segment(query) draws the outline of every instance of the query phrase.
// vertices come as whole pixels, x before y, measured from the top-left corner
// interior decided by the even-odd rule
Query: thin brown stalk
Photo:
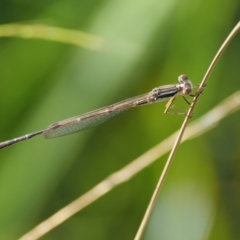
[[[218,60],[231,41],[238,32],[240,29],[240,22],[238,22],[238,23],[233,29],[228,36],[218,51],[211,63],[200,85],[196,95],[194,98],[192,103],[181,127],[172,149],[169,156],[162,173],[160,177],[157,185],[151,199],[146,211],[139,228],[135,237],[135,240],[140,240],[142,237],[145,229],[148,222],[154,206],[156,201],[159,194],[165,178],[172,162],[177,149],[181,141],[183,135],[185,131],[187,124],[189,120],[189,116],[191,116],[198,100],[205,86],[212,71]]]
[[[93,188],[83,195],[51,216],[20,238],[20,240],[34,240],[38,239],[58,226],[78,212],[95,201],[121,184],[132,178],[138,173],[154,162],[170,150],[174,141],[179,133],[175,132],[166,139],[145,153],[123,168],[109,176]],[[223,118],[240,109],[240,91],[238,91],[220,103],[214,108],[192,123],[187,128],[182,142],[198,136],[208,131],[216,126]]]

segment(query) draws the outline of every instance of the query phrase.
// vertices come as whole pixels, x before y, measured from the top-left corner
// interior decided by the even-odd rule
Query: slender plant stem
[[[234,37],[238,32],[240,29],[240,22],[238,22],[238,23],[233,29],[228,36],[218,51],[211,63],[200,85],[196,95],[194,98],[192,103],[181,127],[172,149],[169,156],[162,173],[160,177],[157,185],[151,199],[146,211],[139,228],[135,237],[135,240],[139,240],[142,238],[143,234],[148,222],[159,194],[165,178],[172,162],[177,149],[180,143],[188,122],[189,120],[189,116],[191,116],[198,100],[198,99],[202,92],[212,71],[218,60],[226,48]]]
[[[55,228],[80,211],[121,184],[127,181],[143,170],[158,159],[165,154],[172,148],[172,144],[176,138],[178,133],[176,132],[157,145],[150,149],[146,152],[118,171],[113,173],[107,177],[101,182],[84,194],[52,215],[47,219],[40,223],[19,239],[20,240],[34,240],[38,239]],[[240,109],[240,91],[237,91],[220,103],[215,107],[190,124],[186,130],[182,142],[183,142],[198,136],[217,126],[217,123],[226,117]]]
[[[0,26],[0,37],[18,37],[28,39],[40,39],[49,41],[62,42],[62,43],[74,45],[88,49],[94,50],[98,50],[102,48],[104,44],[104,42],[102,38],[77,30],[74,30],[57,27],[38,24],[4,24]]]
[[[155,160],[162,154],[167,153],[166,144],[159,144],[161,145],[160,149],[165,147],[164,151],[159,154],[159,149],[152,149],[138,159],[138,164],[132,163],[127,166],[118,172],[111,175],[83,196],[73,202],[58,212],[42,223],[41,223],[20,239],[37,239],[53,229],[54,228],[82,209],[120,184],[128,180]],[[36,38],[62,42],[76,45],[95,50],[101,49],[103,42],[100,38],[77,31],[39,25],[8,24],[10,25],[0,25],[0,37],[9,37]],[[177,148],[181,140],[189,119],[190,118],[186,117],[177,138],[175,133],[170,142],[169,138],[167,142],[171,144],[173,139],[177,139],[176,140],[168,159],[155,191],[136,236],[135,239],[141,239],[152,211],[153,207],[158,195]],[[190,116],[201,93],[214,66],[224,50],[240,29],[240,21],[229,35],[214,58],[207,71],[199,88],[198,93],[194,99],[186,116]],[[230,106],[226,108],[226,115],[230,113]],[[68,35],[68,37],[64,39],[63,35]],[[199,131],[200,127],[196,129]],[[218,121],[222,118],[215,120]]]

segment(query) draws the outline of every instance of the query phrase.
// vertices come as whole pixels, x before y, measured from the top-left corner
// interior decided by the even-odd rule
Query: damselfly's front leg
[[[171,112],[168,110],[174,107],[173,103],[175,99],[176,96],[175,96],[171,98],[166,105],[166,107],[164,113],[167,114],[174,114],[183,115],[187,116],[187,111],[185,111],[178,109],[174,109],[179,111]],[[191,104],[183,95],[184,100],[190,105]],[[187,117],[191,117],[193,116],[189,116]]]
[[[176,97],[176,95],[174,96],[167,102],[166,107],[164,113],[164,114],[168,114],[171,112],[168,111],[170,107],[171,108],[174,101]]]

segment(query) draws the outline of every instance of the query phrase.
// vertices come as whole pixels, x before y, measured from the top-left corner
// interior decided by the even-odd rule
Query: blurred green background
[[[13,0],[0,2],[0,23],[42,24],[83,31],[101,38],[104,44],[98,49],[92,50],[67,44],[41,40],[16,38],[0,38],[0,83],[1,88],[0,101],[0,142],[42,129],[54,122],[99,108],[148,91],[159,85],[176,83],[178,75],[186,73],[195,85],[199,83],[218,49],[239,19],[240,13],[240,2],[236,0],[211,1],[203,0],[176,0],[74,1],[70,0],[47,1]],[[40,136],[4,149],[0,150],[0,239],[16,239],[57,211],[90,189],[110,174],[124,166],[178,129],[183,121],[183,117],[163,114],[165,102],[131,110],[95,128],[76,134],[56,139],[46,140]],[[222,121],[218,126],[206,134],[181,145],[177,153],[143,239],[240,239],[240,130],[239,125],[240,113],[235,113]],[[130,180],[85,209],[43,237],[44,240],[57,239],[133,239],[137,230],[167,158],[166,154],[155,163]],[[235,91],[239,89],[240,71],[240,33],[230,45],[216,66],[205,91],[196,108],[193,120],[199,117]],[[182,108],[188,108],[181,98],[175,103]]]

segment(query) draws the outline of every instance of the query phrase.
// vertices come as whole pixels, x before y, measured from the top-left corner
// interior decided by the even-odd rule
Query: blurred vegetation
[[[240,11],[240,2],[236,0],[210,1],[151,0],[105,1],[16,1],[0,1],[0,24],[38,24],[82,31],[103,40],[102,45],[93,49],[52,41],[14,37],[0,38],[0,79],[1,83],[0,120],[0,141],[2,141],[42,129],[54,122],[105,106],[130,97],[147,92],[157,86],[177,82],[177,76],[185,72],[195,85],[200,82],[207,68],[218,49],[235,24],[239,21]],[[129,111],[106,123],[87,131],[57,139],[45,140],[41,136],[18,144],[0,151],[0,239],[17,239],[36,225],[79,196],[83,194],[108,175],[127,164],[179,128],[183,120],[181,116],[163,115],[165,103],[161,103]],[[240,113],[236,113],[223,121],[216,128],[202,136],[185,143],[179,148],[153,215],[146,232],[145,239],[240,239],[240,134],[239,125]],[[165,156],[128,182],[117,188],[46,235],[41,239],[133,239],[166,160]],[[216,66],[205,91],[195,110],[194,120],[239,88],[240,36],[238,34]],[[187,108],[184,101],[179,98],[175,104],[181,108]]]

